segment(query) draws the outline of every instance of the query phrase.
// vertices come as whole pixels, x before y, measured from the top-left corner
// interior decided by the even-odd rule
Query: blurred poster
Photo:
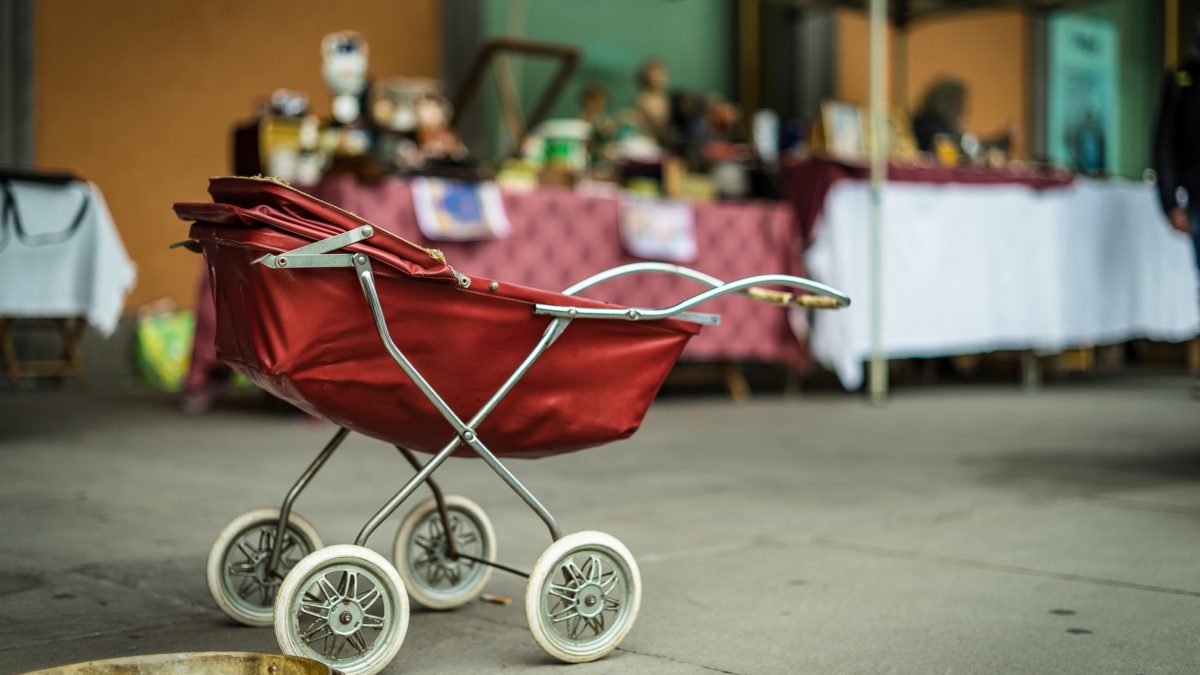
[[[494,182],[468,183],[436,178],[419,177],[412,180],[411,187],[419,229],[426,238],[437,241],[478,241],[504,237],[508,235],[510,228],[498,186]]]
[[[1119,160],[1117,83],[1118,73],[1118,34],[1111,22],[1061,11],[1051,16],[1049,23],[1048,93],[1047,135],[1049,156],[1052,161],[1087,174],[1114,173]]]
[[[689,205],[678,201],[641,198],[631,196],[622,200],[621,206],[619,234],[626,252],[633,257],[679,263],[689,263],[694,261],[698,254],[692,211]]]

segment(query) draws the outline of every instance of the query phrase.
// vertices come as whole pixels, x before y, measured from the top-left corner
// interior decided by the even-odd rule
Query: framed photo
[[[858,106],[843,102],[827,100],[821,103],[821,124],[823,135],[825,154],[836,159],[849,160],[861,160],[865,154],[863,118],[861,110]]]

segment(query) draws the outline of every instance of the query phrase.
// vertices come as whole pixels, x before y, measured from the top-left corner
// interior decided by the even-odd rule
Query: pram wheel
[[[492,567],[466,558],[453,559],[449,554],[447,534],[435,498],[430,498],[417,506],[406,515],[397,533],[394,548],[395,565],[412,599],[424,607],[432,609],[450,609],[462,606],[478,596],[490,578]],[[478,559],[495,562],[497,553],[496,537],[490,520],[477,504],[463,496],[449,495],[444,498],[456,551]]]
[[[632,555],[619,540],[603,532],[585,531],[565,536],[553,543],[539,558],[529,578],[525,598],[526,617],[533,637],[546,653],[564,662],[579,663],[600,659],[616,648],[632,628],[639,610],[641,593],[640,573]]]
[[[347,675],[373,674],[384,668],[394,659],[402,644],[408,627],[409,603],[403,581],[393,566],[381,555],[365,547],[353,545],[335,545],[320,550],[302,559],[284,579],[275,602],[274,630],[278,644],[285,654],[315,659]]]
[[[305,556],[321,548],[323,544],[314,526],[295,512],[290,514],[283,547],[275,574],[267,575],[266,571],[273,548],[280,512],[278,507],[265,507],[249,511],[235,518],[217,536],[210,550],[206,567],[207,584],[214,601],[227,616],[243,624],[251,626],[271,626],[276,590],[287,572]]]

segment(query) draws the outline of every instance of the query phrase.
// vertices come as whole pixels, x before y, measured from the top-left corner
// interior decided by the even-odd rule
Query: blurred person
[[[1196,19],[1197,30],[1183,59],[1175,68],[1168,72],[1164,80],[1155,136],[1153,158],[1161,206],[1171,226],[1180,232],[1190,235],[1195,243],[1200,235],[1200,203],[1193,203],[1193,199],[1200,199],[1200,92],[1196,81],[1200,78],[1200,14]],[[1197,245],[1197,256],[1200,263],[1200,245]]]
[[[968,87],[963,81],[952,77],[941,77],[933,82],[927,91],[912,121],[913,132],[920,152],[935,152],[936,140],[943,136],[959,148],[972,147],[976,150],[967,154],[974,157],[989,148],[996,148],[1008,153],[1020,132],[1015,125],[1009,124],[1007,129],[985,139],[975,140],[964,128],[963,122],[968,106]]]
[[[927,91],[912,123],[914,133],[919,149],[924,152],[933,152],[936,138],[941,135],[948,137],[957,145],[961,145],[963,132],[962,119],[966,111],[967,88],[962,81],[951,78],[941,78],[933,83]]]
[[[1158,118],[1155,132],[1153,160],[1161,206],[1171,227],[1191,237],[1197,265],[1200,269],[1200,90],[1200,10],[1194,18],[1194,33],[1187,52],[1179,64],[1168,72],[1164,79]],[[1200,377],[1192,388],[1193,398],[1200,394]]]

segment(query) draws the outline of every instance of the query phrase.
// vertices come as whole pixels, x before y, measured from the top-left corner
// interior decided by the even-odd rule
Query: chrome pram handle
[[[541,304],[535,305],[534,313],[565,318],[589,318],[637,321],[679,318],[706,323],[715,323],[711,316],[688,312],[691,308],[723,295],[738,293],[756,301],[818,309],[836,309],[849,306],[850,298],[836,289],[814,281],[791,275],[777,274],[756,275],[731,282],[726,282],[697,270],[673,264],[657,262],[639,262],[612,268],[587,278],[565,289],[563,295],[573,295],[605,281],[632,274],[647,273],[667,274],[691,279],[709,286],[709,289],[670,307],[660,309],[640,308],[588,308]],[[804,290],[806,294],[796,294],[786,291],[758,288],[762,284],[778,285]]]

